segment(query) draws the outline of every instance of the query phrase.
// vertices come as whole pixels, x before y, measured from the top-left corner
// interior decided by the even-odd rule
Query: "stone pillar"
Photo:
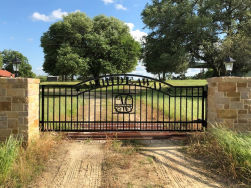
[[[217,123],[223,124],[228,127],[236,130],[243,131],[251,130],[251,77],[215,77],[207,79],[208,83],[208,119],[209,125]]]
[[[40,81],[39,79],[23,78],[0,78],[0,140],[3,141],[7,138],[12,134],[15,135],[22,136],[25,142],[26,142],[39,137],[39,85]]]

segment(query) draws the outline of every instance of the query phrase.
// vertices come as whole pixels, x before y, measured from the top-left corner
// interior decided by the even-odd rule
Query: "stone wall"
[[[2,141],[9,137],[9,135],[13,134],[15,135],[22,136],[25,142],[29,141],[39,136],[39,85],[40,81],[39,79],[23,78],[0,78],[0,140]]]
[[[211,78],[207,80],[208,82],[208,120],[209,124],[219,123],[223,124],[228,127],[237,130],[244,131],[251,130],[251,77],[220,77],[218,78]]]

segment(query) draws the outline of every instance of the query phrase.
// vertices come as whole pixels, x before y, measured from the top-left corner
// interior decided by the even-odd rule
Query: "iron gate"
[[[144,76],[129,74],[119,74],[115,75],[102,76],[97,79],[89,79],[75,85],[40,85],[40,127],[42,131],[201,131],[207,126],[206,117],[206,98],[207,94],[206,87],[202,86],[174,86],[165,82],[152,78]]]

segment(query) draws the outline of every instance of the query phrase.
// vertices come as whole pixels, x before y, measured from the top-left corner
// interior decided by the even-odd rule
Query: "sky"
[[[152,1],[150,0],[0,0],[0,51],[7,49],[15,50],[20,52],[27,57],[34,71],[38,75],[46,75],[42,70],[42,66],[44,59],[43,49],[40,46],[40,37],[49,29],[50,25],[62,19],[62,17],[72,12],[79,11],[86,13],[86,15],[92,18],[98,15],[103,14],[107,16],[112,16],[117,18],[124,22],[129,26],[131,35],[133,36],[135,40],[140,41],[143,36],[147,35],[147,32],[141,19],[141,13],[147,3]],[[151,74],[147,73],[143,65],[140,62],[133,73],[151,76]],[[191,75],[198,72],[198,70],[193,70],[189,69],[187,75]]]

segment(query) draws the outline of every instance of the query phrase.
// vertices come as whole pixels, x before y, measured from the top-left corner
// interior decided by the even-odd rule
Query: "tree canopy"
[[[227,56],[233,57],[236,61],[234,68],[234,72],[245,72],[249,70],[250,58],[250,27],[251,23],[250,19],[251,15],[250,10],[251,4],[251,0],[224,0],[220,1],[216,0],[153,0],[151,4],[147,4],[142,13],[142,18],[147,27],[151,32],[146,38],[143,50],[143,56],[147,70],[154,73],[167,72],[175,73],[184,71],[187,67],[188,62],[191,64],[198,62],[206,63],[206,67],[213,69],[215,76],[220,76],[226,74],[223,62]],[[169,57],[163,59],[163,55]],[[160,68],[165,64],[164,69]]]
[[[3,68],[8,71],[14,73],[13,66],[13,62],[15,58],[18,58],[21,62],[19,70],[19,76],[22,77],[34,78],[36,76],[32,71],[32,67],[29,63],[27,57],[24,56],[24,55],[17,51],[11,50],[4,50],[0,55],[3,61]]]
[[[130,34],[128,26],[121,21],[113,17],[107,17],[103,15],[96,16],[92,19],[86,16],[84,13],[76,12],[64,17],[62,21],[59,21],[51,25],[48,31],[44,33],[41,39],[41,45],[43,48],[45,55],[45,61],[43,65],[43,70],[52,75],[72,76],[77,75],[84,77],[91,75],[97,78],[100,74],[119,73],[125,73],[131,71],[136,67],[138,58],[140,55],[140,44],[134,40]]]
[[[3,63],[3,58],[1,54],[1,51],[0,54],[0,69],[2,69]]]

